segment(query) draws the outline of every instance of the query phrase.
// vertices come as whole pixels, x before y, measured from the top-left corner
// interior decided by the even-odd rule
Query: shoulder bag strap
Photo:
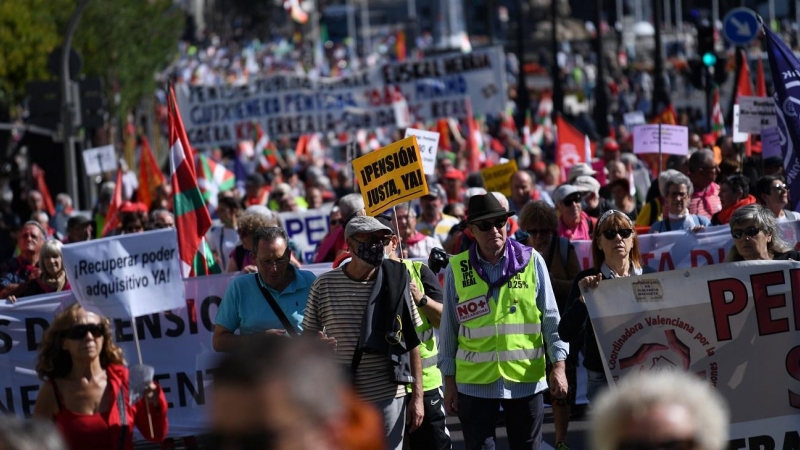
[[[120,430],[119,447],[120,450],[125,450],[126,434],[127,436],[128,423],[126,411],[126,405],[125,398],[121,384],[118,388],[118,392],[116,401],[118,410],[119,412],[121,428]]]
[[[281,309],[269,291],[259,282],[258,278],[259,274],[255,272],[255,276],[254,280],[262,293],[262,294],[284,327],[291,337],[298,337],[299,335],[295,328],[290,322],[285,314]]]

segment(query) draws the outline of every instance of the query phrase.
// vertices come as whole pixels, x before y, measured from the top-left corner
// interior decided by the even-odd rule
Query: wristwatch
[[[428,300],[427,296],[423,296],[420,301],[416,303],[416,306],[419,307],[423,307],[427,304]]]

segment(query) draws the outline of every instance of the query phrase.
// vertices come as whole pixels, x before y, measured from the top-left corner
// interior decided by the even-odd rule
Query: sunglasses
[[[329,222],[331,226],[335,226],[341,224],[342,222],[342,220],[340,219],[333,219]]]
[[[731,234],[734,239],[741,239],[745,235],[752,238],[758,235],[761,230],[758,227],[751,226],[743,230],[739,229],[731,230]]]
[[[617,450],[690,450],[695,448],[697,444],[694,439],[676,439],[672,440],[668,440],[660,442],[640,442],[638,441],[622,442],[617,446]]]
[[[625,239],[629,238],[632,235],[633,231],[632,229],[605,229],[602,233],[605,238],[609,240],[612,240],[618,235]]]
[[[495,228],[499,230],[503,229],[507,223],[507,219],[503,219],[492,222],[487,221],[474,223],[472,225],[476,226],[480,231],[485,232]]]
[[[568,207],[570,207],[575,203],[577,203],[581,201],[582,196],[580,194],[576,194],[566,198],[563,200],[563,204]]]
[[[788,189],[786,185],[787,184],[782,184],[778,185],[772,186],[773,191],[776,191],[782,193],[787,191]]]
[[[75,340],[83,339],[88,333],[91,333],[93,337],[103,337],[106,329],[104,324],[79,324],[71,327],[63,331],[63,336],[68,339]]]

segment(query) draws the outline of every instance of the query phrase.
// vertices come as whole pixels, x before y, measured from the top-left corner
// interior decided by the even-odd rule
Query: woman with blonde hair
[[[162,442],[168,431],[166,398],[162,389],[152,381],[147,385],[143,397],[133,404],[129,403],[129,376],[122,351],[113,341],[110,320],[85,310],[77,302],[58,314],[44,335],[36,365],[36,372],[43,381],[34,408],[33,417],[54,421],[70,449],[110,449],[133,450],[133,426],[137,426],[144,437],[153,442]]]
[[[55,292],[71,290],[71,286],[66,276],[62,258],[62,243],[54,238],[44,243],[40,251],[38,266],[40,273],[39,277],[33,279],[28,281],[23,292],[19,297],[26,297]],[[8,299],[9,303],[14,303],[18,297],[10,295]]]
[[[574,280],[568,299],[568,308],[562,316],[559,326],[559,335],[563,341],[573,344],[583,344],[584,354],[584,365],[587,370],[587,397],[591,403],[599,391],[607,385],[602,362],[583,294],[598,287],[602,280],[623,277],[633,276],[655,272],[652,268],[642,265],[638,239],[633,222],[626,214],[616,210],[608,210],[599,220],[593,234],[592,245],[592,252],[594,267],[581,271]]]

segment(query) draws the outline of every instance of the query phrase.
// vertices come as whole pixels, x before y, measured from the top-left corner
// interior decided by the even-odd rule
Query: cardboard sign
[[[637,126],[646,124],[645,114],[641,111],[633,111],[624,114],[623,119],[625,125],[628,130],[631,130]]]
[[[603,360],[604,370],[609,381],[642,371],[679,370],[701,377],[725,398],[730,408],[731,440],[774,442],[775,448],[786,448],[797,435],[797,425],[800,421],[800,374],[797,369],[800,361],[800,330],[793,325],[799,305],[794,301],[800,294],[796,279],[800,261],[755,261],[649,274],[603,281],[598,288],[584,294]]]
[[[503,193],[506,197],[510,197],[511,191],[510,180],[514,173],[518,171],[517,163],[514,159],[508,162],[483,169],[480,172],[484,181],[485,189],[489,192],[495,191]]]
[[[94,176],[99,175],[105,172],[112,172],[118,170],[118,164],[114,147],[113,145],[107,145],[105,146],[87,149],[82,152],[85,171],[87,176]]]
[[[736,103],[733,108],[733,121],[732,126],[733,134],[732,139],[734,143],[739,143],[746,142],[749,138],[749,134],[748,134],[739,130],[740,122],[740,106]]]
[[[739,96],[739,131],[746,132],[752,134],[760,134],[762,129],[778,125],[774,102],[772,98],[766,97],[757,97]]]
[[[438,149],[438,145],[440,137],[440,133],[436,132],[411,128],[406,128],[405,135],[404,137],[415,136],[420,149],[420,153],[423,161],[423,167],[425,174],[433,174],[435,171],[436,160]]]
[[[352,163],[364,201],[367,215],[375,216],[393,206],[425,195],[429,192],[419,148],[415,136],[411,136],[356,159]]]
[[[761,130],[762,152],[762,158],[777,157],[782,157],[781,144],[781,139],[779,129],[778,127],[768,127]]]
[[[655,124],[651,125],[641,125],[634,128],[634,154],[658,153],[684,156],[688,154],[688,128],[683,126],[671,125],[662,125]]]
[[[75,296],[84,308],[112,318],[131,318],[185,306],[184,291],[176,230],[172,228],[124,235],[66,245],[62,249],[64,266]]]

